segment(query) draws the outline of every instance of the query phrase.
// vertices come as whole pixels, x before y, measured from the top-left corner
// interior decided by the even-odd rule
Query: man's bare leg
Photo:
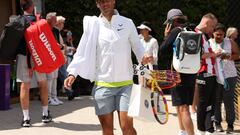
[[[101,123],[103,135],[113,135],[113,111],[112,113],[101,115],[98,116],[100,123]]]
[[[29,95],[30,83],[28,83],[22,82],[20,85],[20,98],[21,106],[23,110],[28,110],[29,108]]]
[[[118,112],[120,126],[122,131],[123,135],[136,135],[137,133],[133,126],[133,118],[128,116],[127,113],[128,112]]]
[[[189,110],[189,106],[185,105],[181,105],[180,107],[179,105],[179,109],[181,116],[183,126],[188,135],[194,135],[194,128],[192,120],[190,114]]]

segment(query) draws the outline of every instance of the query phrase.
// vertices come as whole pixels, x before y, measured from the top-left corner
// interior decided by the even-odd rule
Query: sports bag
[[[201,33],[197,33],[193,31],[189,31],[185,28],[183,28],[181,32],[177,36],[173,45],[173,66],[176,71],[180,73],[193,74],[197,73],[198,72],[200,68],[201,52],[201,43],[202,35]]]
[[[64,57],[54,37],[50,27],[46,20],[45,19],[41,19],[34,24],[31,24],[31,26],[27,28],[24,35],[25,37],[26,42],[31,54],[34,64],[33,69],[39,72],[44,73],[49,73],[53,71],[61,66],[65,63]]]
[[[25,29],[29,26],[29,24],[27,20],[26,20],[24,16],[19,16],[12,22],[8,22],[10,23],[6,24],[1,34],[0,41],[0,57],[2,60],[9,61],[7,60],[12,61],[16,59],[17,51],[18,46],[20,42],[23,38]]]

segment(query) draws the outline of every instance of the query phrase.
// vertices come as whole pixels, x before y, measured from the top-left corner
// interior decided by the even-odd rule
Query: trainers
[[[202,131],[198,130],[197,133],[197,135],[205,135],[205,131]]]
[[[187,132],[182,130],[178,132],[178,135],[187,135]]]
[[[206,135],[215,135],[215,134],[207,131],[205,134]]]
[[[61,104],[63,104],[63,102],[56,97],[53,98],[53,99],[56,103]]]
[[[224,131],[221,125],[222,124],[215,124],[216,130],[218,132],[223,132]]]
[[[68,100],[71,101],[76,97],[72,95],[70,96],[68,96]]]
[[[226,132],[227,134],[231,134],[234,130],[234,129],[233,125],[228,125]]]
[[[49,98],[48,103],[49,105],[56,106],[60,104],[56,102],[53,98]]]
[[[50,114],[50,111],[48,111],[48,116],[42,116],[42,122],[44,123],[48,123],[52,121],[52,118]]]
[[[30,127],[31,125],[30,120],[23,120],[21,124],[22,127]]]

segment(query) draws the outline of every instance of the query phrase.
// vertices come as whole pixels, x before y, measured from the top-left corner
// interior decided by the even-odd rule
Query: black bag
[[[7,24],[5,26],[1,34],[0,41],[0,59],[4,60],[5,61],[11,61],[16,59],[17,51],[18,46],[20,42],[24,36],[25,29],[30,25],[24,16],[18,16],[14,21]]]

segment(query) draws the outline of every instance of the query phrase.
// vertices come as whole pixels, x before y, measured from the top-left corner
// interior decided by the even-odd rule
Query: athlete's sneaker
[[[50,111],[48,111],[48,116],[42,116],[42,122],[44,123],[48,123],[52,121],[52,118],[50,114]]]
[[[56,97],[55,97],[53,98],[52,98],[55,102],[59,104],[63,104],[63,102]]]
[[[22,127],[30,127],[31,125],[30,120],[23,120],[21,124]]]
[[[178,132],[178,135],[187,135],[187,132],[182,130]]]
[[[210,132],[207,131],[205,134],[206,135],[219,135],[219,133],[218,133],[212,132],[214,133]]]
[[[198,130],[197,133],[197,135],[205,135],[205,131],[202,131]]]
[[[60,104],[56,102],[53,98],[49,98],[48,100],[48,104],[54,106],[56,106]]]

